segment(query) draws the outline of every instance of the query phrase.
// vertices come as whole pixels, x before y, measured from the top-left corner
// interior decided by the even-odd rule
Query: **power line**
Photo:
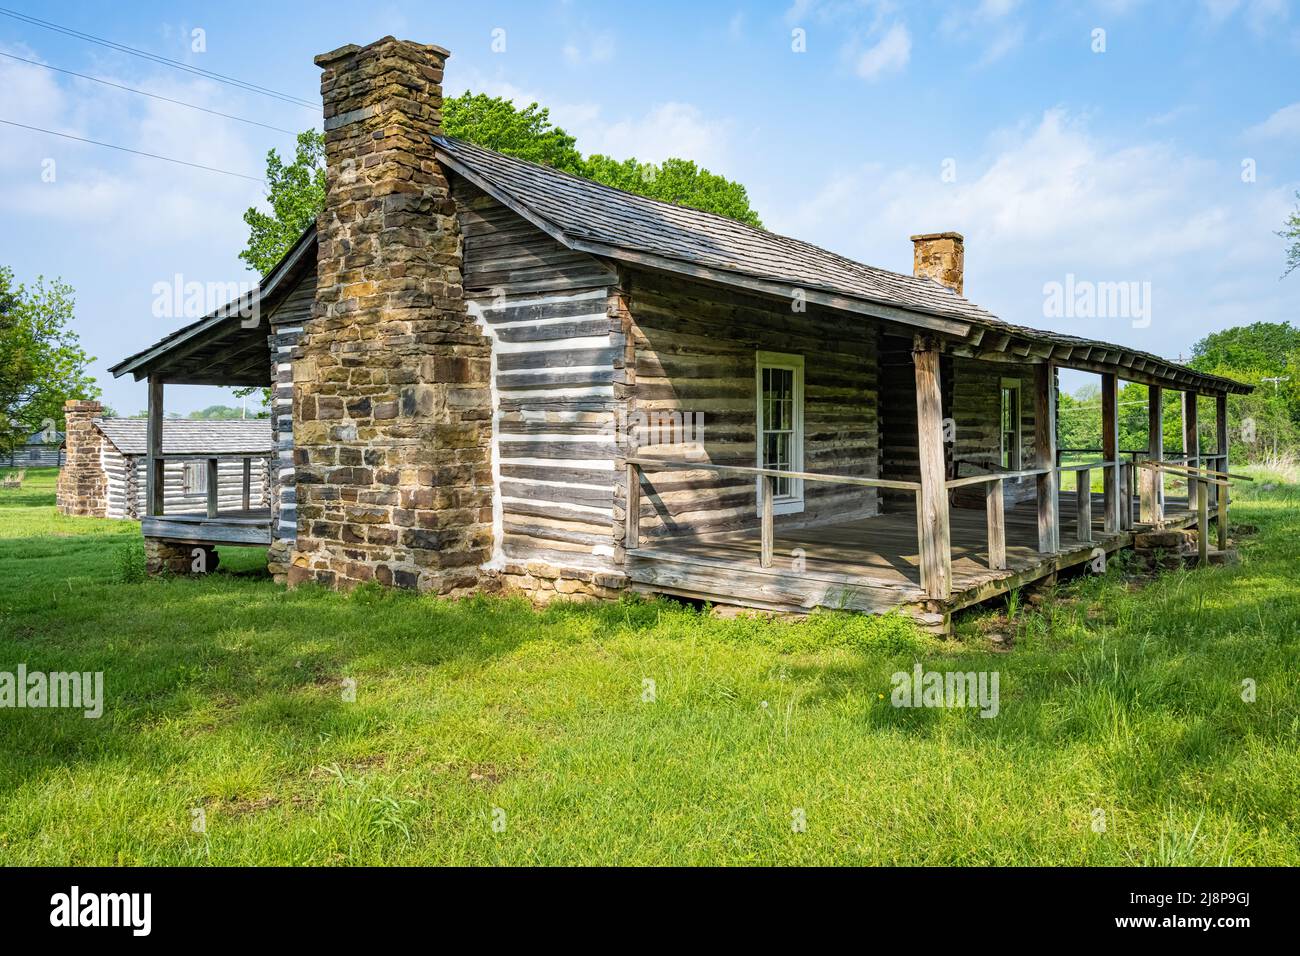
[[[251,92],[255,92],[306,108],[315,110],[320,107],[313,102],[228,76],[135,48],[1,7],[0,14],[26,23],[74,37],[118,51],[145,58],[154,62],[182,70]]]
[[[116,83],[92,76],[54,66],[0,51],[0,55],[15,60],[119,89],[232,120],[295,136],[295,131],[270,125],[157,94]]]
[[[70,134],[14,122],[0,118],[0,123],[7,125],[48,134],[88,144],[112,149],[141,156],[160,160],[265,184],[265,179],[209,166],[133,149],[113,144],[92,140]]]

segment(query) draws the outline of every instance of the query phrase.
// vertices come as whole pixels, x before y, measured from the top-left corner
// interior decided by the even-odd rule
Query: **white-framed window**
[[[796,471],[803,471],[803,394],[804,360],[802,355],[758,351],[756,355],[757,433],[757,467]],[[802,479],[782,477],[774,480],[773,512],[777,514],[802,512],[804,504]],[[756,483],[756,496],[761,495],[761,477]]]
[[[1004,470],[1017,471],[1022,469],[1021,394],[1020,379],[1002,378],[1000,389],[1000,465]]]
[[[183,469],[183,495],[207,495],[207,477],[206,462],[202,461],[184,462]]]

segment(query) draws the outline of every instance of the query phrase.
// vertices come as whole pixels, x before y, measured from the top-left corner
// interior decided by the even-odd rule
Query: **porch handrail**
[[[1202,567],[1208,563],[1208,514],[1211,487],[1215,489],[1217,534],[1219,551],[1226,551],[1228,543],[1228,494],[1222,490],[1230,487],[1230,479],[1253,481],[1251,477],[1223,472],[1213,472],[1207,469],[1194,469],[1172,463],[1167,460],[1149,460],[1135,462],[1136,467],[1147,469],[1155,473],[1170,473],[1188,478],[1189,484],[1199,485],[1199,492],[1196,496],[1198,562]],[[1164,516],[1158,509],[1155,516],[1159,521]]]
[[[628,464],[643,467],[671,468],[675,470],[708,470],[723,473],[743,474],[753,476],[788,477],[806,480],[915,491],[921,488],[920,482],[886,479],[877,479],[854,476],[843,476],[747,466],[724,465],[708,462],[700,462],[683,459],[658,458],[637,456],[625,459]]]
[[[1254,478],[1243,474],[1220,471],[1206,468],[1188,468],[1167,460],[1162,460],[1157,463],[1152,460],[1138,463],[1144,467],[1148,464],[1158,464],[1161,470],[1177,472],[1183,474],[1238,480],[1253,482]],[[1226,456],[1200,456],[1204,458],[1214,458]]]
[[[672,470],[705,470],[723,474],[734,474],[760,478],[760,568],[770,568],[773,562],[774,544],[774,512],[773,505],[775,480],[782,477],[829,483],[910,491],[915,495],[918,533],[921,534],[921,482],[833,475],[749,466],[727,465],[678,459],[631,456],[626,459],[625,522],[624,550],[636,550],[640,544],[640,473],[642,469]],[[920,562],[921,585],[924,590],[928,584],[924,562]]]
[[[1043,468],[1005,472],[991,472],[984,474],[949,479],[945,483],[946,487],[950,489],[993,481],[1033,477],[1049,473],[1053,469]]]

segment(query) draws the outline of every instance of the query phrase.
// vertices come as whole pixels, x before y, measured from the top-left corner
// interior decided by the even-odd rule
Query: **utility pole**
[[[1271,383],[1274,385],[1275,402],[1278,394],[1280,383],[1290,381],[1291,376],[1277,376],[1275,377],[1266,377],[1261,379],[1262,382]],[[1275,427],[1274,431],[1273,452],[1273,460],[1277,460],[1278,429]]]

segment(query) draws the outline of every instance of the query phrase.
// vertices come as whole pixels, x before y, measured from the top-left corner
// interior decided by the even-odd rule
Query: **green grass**
[[[366,588],[347,596],[310,588],[287,592],[257,573],[262,555],[246,548],[222,552],[222,571],[203,579],[131,580],[136,524],[57,517],[51,472],[30,472],[23,491],[0,491],[0,669],[105,671],[106,711],[98,721],[60,710],[0,710],[0,864],[1300,864],[1300,516],[1295,485],[1243,488],[1233,516],[1259,529],[1243,541],[1240,566],[1169,574],[1139,587],[1119,568],[1057,590],[1054,599],[965,617],[957,642],[935,643],[901,620],[819,615],[801,623],[722,619],[661,601],[533,609],[518,601],[480,598],[456,603]],[[928,669],[999,670],[1002,708],[994,720],[961,710],[902,710],[890,706],[890,675],[921,660]],[[1012,635],[1013,651],[993,651],[989,630]],[[1257,682],[1256,702],[1240,699],[1244,678]],[[195,809],[206,812],[206,834],[190,829]],[[793,809],[805,810],[807,832],[793,832]],[[657,701],[643,702],[643,679],[655,680]],[[342,680],[356,680],[356,702],[343,700]],[[505,811],[505,832],[493,830],[494,809]]]

